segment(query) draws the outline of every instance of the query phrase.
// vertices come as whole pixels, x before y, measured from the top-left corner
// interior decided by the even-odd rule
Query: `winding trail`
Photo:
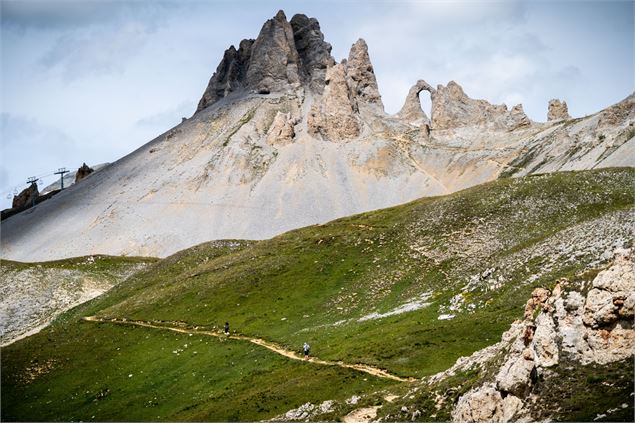
[[[385,370],[364,364],[348,364],[341,361],[329,361],[320,359],[316,357],[312,357],[307,360],[302,356],[275,343],[258,338],[254,338],[243,335],[235,334],[231,334],[228,339],[247,341],[267,349],[290,359],[301,361],[307,361],[311,363],[329,366],[335,366],[352,369],[372,375],[381,378],[393,380],[401,382],[415,382],[416,378],[405,378],[392,374]],[[90,322],[137,326],[149,328],[167,330],[187,334],[213,336],[214,337],[225,338],[224,333],[220,332],[201,330],[197,327],[189,328],[184,322],[161,322],[161,324],[157,324],[146,321],[121,319],[106,319],[93,316],[83,317],[83,320]]]

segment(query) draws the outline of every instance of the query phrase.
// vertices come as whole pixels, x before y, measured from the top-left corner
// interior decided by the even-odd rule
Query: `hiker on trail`
[[[229,324],[230,323],[226,322],[225,321],[224,330],[225,335],[229,336],[230,332]]]
[[[305,360],[308,360],[309,358],[310,350],[310,346],[309,344],[305,342],[303,346],[303,348]]]

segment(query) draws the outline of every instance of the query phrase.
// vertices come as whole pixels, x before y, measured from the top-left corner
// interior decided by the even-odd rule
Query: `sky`
[[[240,1],[118,1],[0,0],[0,208],[10,207],[13,191],[25,188],[28,176],[42,177],[40,189],[57,179],[53,172],[62,166],[75,171],[84,162],[91,165],[117,160],[192,115],[207,84],[222,57],[224,50],[246,38],[255,38],[264,22],[283,8],[289,20],[296,12],[317,18],[337,60],[347,57],[351,45],[359,38],[365,38],[387,113],[398,112],[409,88],[419,78],[435,86],[453,80],[460,84],[469,96],[512,106],[521,102],[528,116],[535,121],[546,121],[547,103],[552,97],[566,100],[572,117],[589,115],[621,100],[634,91],[634,1],[624,1],[320,1]],[[421,94],[423,108],[429,114],[429,94]]]

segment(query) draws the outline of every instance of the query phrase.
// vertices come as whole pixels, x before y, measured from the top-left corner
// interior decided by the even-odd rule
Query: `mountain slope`
[[[3,420],[254,420],[275,417],[308,402],[319,405],[330,399],[342,404],[354,395],[382,403],[378,391],[399,393],[411,386],[338,367],[288,360],[241,340],[172,333],[167,331],[82,321],[81,316],[141,320],[195,330],[219,330],[226,319],[236,333],[272,341],[298,354],[307,340],[317,358],[353,364],[360,362],[406,377],[422,377],[447,369],[458,359],[495,343],[514,320],[522,317],[526,301],[535,287],[552,288],[559,278],[589,281],[611,261],[614,248],[630,245],[634,214],[633,169],[607,169],[502,179],[447,196],[423,199],[404,205],[292,231],[264,242],[226,241],[200,245],[160,261],[100,297],[67,313],[40,333],[2,349]],[[326,405],[320,418],[336,419],[348,411]]]
[[[156,260],[152,258],[136,258],[90,256],[73,259],[33,264],[13,262],[3,260],[0,267],[0,293],[2,298],[0,302],[0,336],[1,344],[5,345],[30,334],[49,324],[56,316],[65,311],[104,293],[118,283],[125,281],[128,277]]]
[[[361,39],[353,45],[347,61],[336,63],[315,19],[298,14],[289,21],[282,12],[266,22],[256,40],[243,40],[238,47],[228,49],[202,98],[195,115],[79,184],[71,187],[46,202],[2,222],[2,257],[25,262],[98,254],[164,257],[189,246],[216,239],[265,239],[288,230],[362,212],[404,203],[421,197],[446,194],[504,176],[611,166],[635,166],[635,104],[632,95],[618,104],[586,118],[531,122],[518,105],[511,108],[469,98],[455,81],[433,88],[422,80],[412,88],[403,110],[395,116],[385,114],[366,43]],[[429,119],[421,109],[417,95],[424,89],[432,93],[432,115]]]

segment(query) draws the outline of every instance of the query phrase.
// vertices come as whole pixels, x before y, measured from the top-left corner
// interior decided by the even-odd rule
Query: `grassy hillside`
[[[422,200],[294,231],[261,242],[225,241],[197,246],[156,263],[108,293],[61,316],[49,329],[2,350],[2,418],[13,420],[183,420],[247,420],[269,418],[309,401],[342,400],[354,394],[373,392],[396,383],[346,369],[293,361],[243,341],[177,334],[149,328],[124,327],[80,321],[81,316],[179,322],[185,327],[218,330],[226,319],[241,334],[272,341],[298,353],[306,340],[321,359],[373,365],[399,375],[421,377],[448,368],[457,358],[496,342],[511,321],[521,316],[524,304],[534,286],[551,286],[559,277],[576,275],[600,263],[602,254],[616,244],[630,241],[635,172],[628,168],[503,179],[447,196]]]

